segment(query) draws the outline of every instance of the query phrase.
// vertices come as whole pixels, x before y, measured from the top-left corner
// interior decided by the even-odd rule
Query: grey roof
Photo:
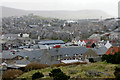
[[[12,65],[8,65],[7,67],[16,69],[20,68],[20,66]]]
[[[26,65],[30,63],[31,62],[25,59],[21,59],[23,60],[18,60],[17,59],[16,64],[19,64]]]
[[[46,52],[42,57],[40,61],[40,63],[45,64],[50,64],[50,55],[52,56],[63,55],[63,56],[67,54],[70,56],[68,57],[71,57],[75,54],[83,54],[87,51],[90,50],[85,47],[69,47],[67,48],[61,48],[55,49],[55,48],[50,50],[46,50]],[[58,64],[61,62],[59,61],[55,61],[55,60],[51,62],[51,64]]]
[[[102,55],[106,53],[108,49],[105,47],[101,47],[99,48],[93,48],[92,50],[96,52],[98,55]]]
[[[26,51],[17,53],[17,55],[19,55],[24,57],[28,56],[26,57],[29,57],[29,60],[32,61],[35,59],[35,60],[39,59],[42,54],[43,56],[44,51],[42,50],[34,50],[30,51]]]
[[[0,56],[0,58],[7,59],[11,59],[17,56],[18,55],[9,54],[1,53]]]
[[[60,43],[66,43],[64,41],[60,40],[52,40],[48,41],[40,41],[39,44],[48,44],[51,43],[49,44]]]
[[[51,51],[51,55],[63,55],[68,54],[69,56],[73,56],[73,54],[84,54],[88,49],[85,47],[70,47],[66,48],[58,48],[58,52],[57,53],[57,49],[51,49],[50,53]]]

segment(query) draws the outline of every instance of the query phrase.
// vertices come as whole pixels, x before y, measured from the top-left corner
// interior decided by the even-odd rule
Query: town
[[[119,52],[120,54],[120,17],[114,18],[104,18],[101,16],[100,18],[92,19],[64,19],[48,17],[45,17],[33,14],[34,13],[30,13],[27,15],[18,16],[2,17],[0,24],[0,46],[1,44],[0,53],[0,71],[1,71],[0,75],[2,74],[4,79],[7,80],[12,80],[16,78],[20,79],[21,80],[28,80],[32,75],[32,80],[34,80],[41,77],[35,76],[33,79],[33,75],[38,72],[38,75],[40,70],[42,78],[44,73],[45,78],[50,78],[50,79],[47,80],[51,80],[51,76],[53,77],[53,80],[67,80],[71,77],[74,78],[79,77],[77,78],[115,78],[117,74],[118,79],[116,80],[119,80],[120,71],[114,71],[120,69],[116,66],[120,66],[119,57],[120,57]],[[55,79],[52,73],[51,69],[56,69],[63,74],[67,78],[63,79]],[[14,77],[9,77],[9,76],[8,72]],[[15,73],[14,72],[14,70],[19,71]],[[12,75],[12,73],[14,74],[20,74],[18,75]],[[79,73],[77,77],[76,75]],[[73,80],[75,79],[71,79],[69,80]],[[64,73],[61,72],[64,71]]]
[[[13,17],[3,18],[2,23],[3,24],[1,36],[1,41],[0,41],[2,46],[1,55],[2,64],[6,64],[8,68],[17,68],[24,67],[28,64],[32,62],[37,62],[43,64],[49,64],[49,65],[62,63],[83,62],[89,62],[89,58],[93,58],[96,62],[101,60],[101,56],[105,54],[110,54],[109,50],[113,48],[113,53],[118,52],[120,49],[120,30],[118,26],[119,17],[118,19],[113,18],[102,20],[97,19],[75,20],[63,20],[48,18],[44,18],[31,14],[27,16],[17,17]]]

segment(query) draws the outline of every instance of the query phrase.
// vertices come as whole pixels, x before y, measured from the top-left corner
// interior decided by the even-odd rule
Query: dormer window
[[[111,49],[111,53],[115,52],[114,51],[112,46]]]
[[[70,56],[67,54],[65,54],[65,56]]]
[[[74,54],[74,56],[77,56],[79,54]]]

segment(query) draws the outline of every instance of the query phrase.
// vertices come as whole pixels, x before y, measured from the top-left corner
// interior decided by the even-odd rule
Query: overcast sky
[[[118,17],[118,3],[120,0],[2,0],[0,4],[1,5],[3,6],[15,8],[27,10],[83,10],[88,9],[86,10],[90,9],[101,10],[107,13],[116,17],[117,15]]]

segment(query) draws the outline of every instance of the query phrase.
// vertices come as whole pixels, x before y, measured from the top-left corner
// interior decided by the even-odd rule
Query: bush
[[[41,69],[49,67],[49,65],[45,64],[32,63],[28,64],[25,68],[25,71],[29,71],[32,70]]]
[[[14,70],[10,69],[12,70],[8,70],[4,72],[2,76],[3,80],[12,80],[16,78],[22,74],[23,72],[21,70],[17,70],[13,69]]]
[[[33,80],[44,77],[44,75],[42,73],[38,72],[34,73],[32,76],[32,80]]]
[[[22,78],[21,80],[28,80],[26,78]]]
[[[112,54],[106,55],[104,54],[102,57],[102,61],[106,61],[108,63],[116,64],[120,64],[120,52],[118,52],[119,53],[115,53],[113,56]]]
[[[64,64],[66,63],[58,64],[54,64],[50,67],[56,67],[65,66],[74,65],[87,64],[86,62],[82,63],[80,62],[76,62],[74,63],[70,63]]]
[[[116,78],[116,80],[120,80],[120,66],[118,67],[116,67],[115,70],[114,74]]]
[[[54,69],[51,71],[52,72],[48,74],[50,75],[48,76],[53,77],[54,80],[67,80],[71,77],[69,76],[68,76],[64,73],[58,68],[59,69]]]

